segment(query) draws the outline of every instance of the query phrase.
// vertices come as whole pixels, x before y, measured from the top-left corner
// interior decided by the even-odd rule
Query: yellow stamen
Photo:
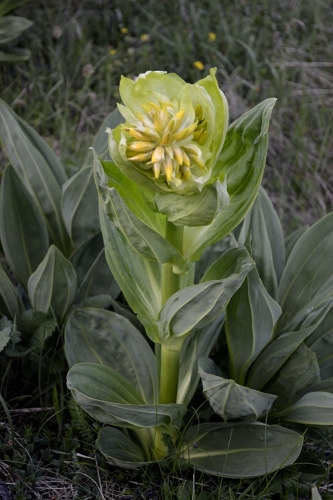
[[[146,162],[146,161],[151,159],[152,153],[150,152],[146,153],[142,153],[129,158],[132,161],[142,162]]]
[[[160,146],[158,146],[154,151],[154,152],[151,159],[151,163],[154,163],[159,162],[162,160],[164,160],[164,148]]]
[[[178,133],[173,134],[173,139],[176,141],[181,141],[193,134],[197,126],[197,122],[194,123],[194,124],[184,129],[177,132]]]
[[[127,146],[127,150],[131,151],[135,151],[144,153],[152,150],[156,147],[156,143],[140,141],[136,141]]]

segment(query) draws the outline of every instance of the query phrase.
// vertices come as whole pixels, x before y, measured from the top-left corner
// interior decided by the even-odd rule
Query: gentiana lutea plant
[[[70,366],[67,383],[76,401],[91,415],[105,425],[99,433],[98,448],[116,465],[134,467],[156,461],[173,461],[214,474],[232,477],[245,477],[262,475],[293,463],[301,452],[303,426],[333,426],[331,384],[322,381],[311,345],[318,341],[316,333],[332,302],[332,285],[321,283],[296,299],[293,287],[303,272],[312,274],[300,258],[290,261],[299,246],[306,255],[301,239],[306,237],[307,245],[313,245],[313,234],[303,235],[292,251],[285,270],[284,241],[276,214],[264,191],[260,187],[266,159],[269,122],[275,98],[264,101],[228,126],[228,105],[212,70],[209,76],[192,85],[173,74],[146,72],[135,81],[123,77],[120,84],[119,125],[107,129],[110,160],[94,152],[94,173],[99,199],[100,221],[108,264],[127,302],[139,321],[102,309],[84,308],[74,310],[67,321],[65,336],[66,357]],[[210,422],[206,413],[187,411],[201,378],[202,391],[221,421]],[[291,391],[288,381],[289,372],[298,382]],[[287,310],[281,314],[279,296]]]

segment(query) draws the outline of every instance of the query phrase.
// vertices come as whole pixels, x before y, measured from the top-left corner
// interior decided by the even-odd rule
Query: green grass
[[[210,67],[217,67],[218,80],[229,101],[231,121],[265,98],[278,97],[270,128],[270,145],[263,184],[270,194],[287,234],[303,224],[310,224],[332,210],[333,192],[332,146],[333,90],[333,2],[299,0],[271,2],[267,0],[178,0],[98,0],[40,0],[28,2],[14,13],[35,21],[33,27],[23,34],[18,45],[31,49],[32,57],[27,63],[1,66],[0,75],[0,96],[45,138],[71,172],[79,167],[102,120],[120,101],[118,87],[121,74],[132,77],[148,70],[163,70],[177,73],[190,83],[208,75]],[[94,449],[93,437],[95,430],[91,421],[80,414],[73,417],[75,410],[56,393],[44,395],[34,386],[32,374],[24,383],[36,407],[56,406],[59,411],[37,412],[31,415],[11,414],[15,431],[14,449],[8,420],[3,413],[0,428],[0,474],[12,487],[16,499],[52,498],[51,489],[62,498],[80,498],[139,498],[219,499],[310,499],[310,486],[302,482],[297,471],[285,471],[269,477],[248,481],[215,480],[185,471],[181,475],[161,470],[127,472],[112,468]],[[8,405],[12,405],[11,387],[15,381],[7,377],[3,386]],[[328,463],[333,459],[332,445],[317,449]],[[329,480],[324,477],[320,490],[324,498],[333,498],[329,490]],[[193,65],[200,60],[205,68],[201,71]],[[6,159],[0,158],[3,167]]]

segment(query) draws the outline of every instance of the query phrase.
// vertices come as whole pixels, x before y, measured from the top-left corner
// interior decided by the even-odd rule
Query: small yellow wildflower
[[[111,57],[112,56],[116,54],[116,50],[115,49],[111,49],[109,53],[110,53]]]
[[[150,37],[149,34],[142,34],[140,37],[140,38],[143,42],[147,42],[148,41]]]
[[[204,65],[201,61],[197,61],[193,63],[194,66],[201,71],[204,70]]]
[[[120,31],[122,32],[120,33],[127,34],[128,33],[128,29],[126,27],[122,27]]]
[[[216,39],[216,34],[212,32],[209,32],[208,35],[210,41],[215,41]]]

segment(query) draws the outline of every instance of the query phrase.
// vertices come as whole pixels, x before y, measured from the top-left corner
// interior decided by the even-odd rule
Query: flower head
[[[157,191],[197,192],[210,181],[212,170],[223,143],[228,123],[228,110],[226,101],[217,84],[214,70],[211,75],[193,85],[187,84],[176,75],[162,72],[149,72],[139,76],[135,82],[123,76],[120,86],[120,94],[124,104],[117,105],[126,122],[113,130],[108,129],[110,153],[118,167],[127,175]]]

